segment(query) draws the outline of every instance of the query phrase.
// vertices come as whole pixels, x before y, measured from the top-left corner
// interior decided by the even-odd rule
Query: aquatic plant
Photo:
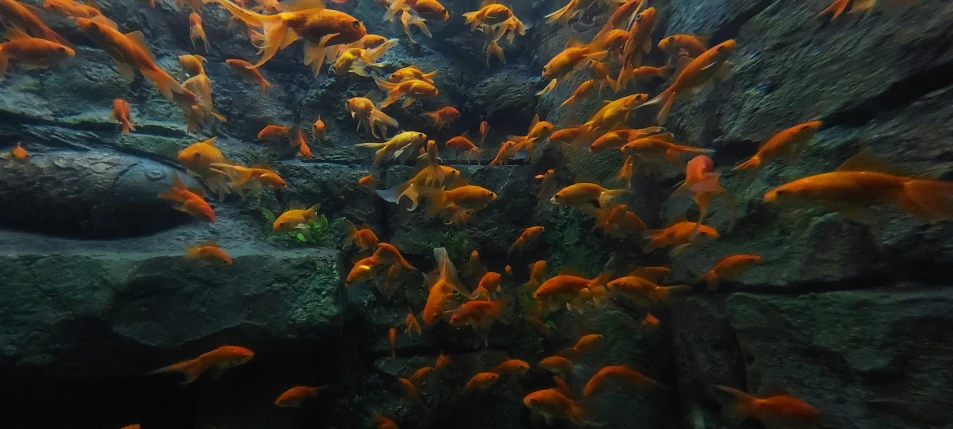
[[[271,226],[277,217],[271,210],[261,207],[259,211],[267,222],[263,231],[265,240],[272,243],[279,243],[287,245],[298,245],[306,243],[318,247],[336,247],[343,237],[342,227],[347,220],[342,217],[329,220],[323,213],[315,220],[308,221],[307,227],[296,231],[285,233],[274,233]]]

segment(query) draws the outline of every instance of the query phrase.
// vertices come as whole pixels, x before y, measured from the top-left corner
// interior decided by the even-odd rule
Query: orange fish
[[[436,127],[439,132],[444,126],[450,128],[455,121],[460,118],[460,112],[455,108],[451,106],[447,106],[436,111],[425,113],[425,117],[430,123]]]
[[[206,201],[203,196],[203,192],[200,188],[190,189],[186,188],[177,175],[175,175],[173,187],[159,194],[160,198],[170,201],[175,209],[187,213],[196,219],[211,222],[215,222],[215,215],[213,209]]]
[[[687,189],[693,194],[693,198],[699,208],[700,214],[696,224],[701,225],[704,221],[708,212],[708,208],[712,199],[717,196],[721,196],[726,199],[733,208],[734,206],[734,199],[717,183],[721,173],[714,172],[714,163],[712,159],[705,155],[698,155],[686,164],[686,178],[684,182],[674,193],[678,193]]]
[[[182,72],[190,76],[194,76],[205,73],[204,65],[207,61],[207,59],[199,55],[179,55],[178,60],[179,64],[182,68],[179,77],[182,78]]]
[[[309,228],[308,223],[317,220],[317,214],[320,204],[316,204],[307,209],[290,209],[281,214],[273,223],[273,231],[277,233],[285,233],[297,230],[305,230]]]
[[[594,87],[594,83],[593,79],[589,79],[579,84],[571,96],[564,101],[559,107],[559,109],[567,105],[571,106],[575,106],[578,100],[584,97],[591,92]]]
[[[706,283],[709,290],[715,290],[720,282],[731,281],[736,281],[747,271],[761,262],[761,256],[752,254],[737,254],[724,257],[718,260],[709,271],[699,276],[698,280]]]
[[[846,11],[851,14],[855,14],[864,12],[869,13],[871,9],[875,6],[877,0],[834,0],[832,4],[819,13],[815,18],[830,14],[832,21],[842,15]]]
[[[116,23],[102,15],[101,11],[97,7],[95,1],[85,4],[80,3],[73,0],[46,0],[43,4],[43,8],[47,10],[51,10],[66,16],[74,18],[87,18],[97,20],[113,28],[117,28]]]
[[[618,91],[617,82],[611,78],[608,64],[594,59],[589,59],[584,64],[594,84],[597,88],[597,96],[601,97],[602,90],[607,86],[612,89],[614,93]]]
[[[390,345],[390,349],[391,357],[394,358],[396,357],[396,338],[397,332],[396,328],[391,327],[388,332],[388,340]]]
[[[508,256],[512,257],[514,253],[519,256],[521,255],[525,248],[537,240],[544,230],[544,226],[532,226],[522,230],[521,234],[508,251]]]
[[[623,2],[613,13],[610,17],[605,27],[594,38],[594,40],[599,40],[604,38],[605,34],[611,31],[620,25],[627,24],[632,20],[632,16],[640,10],[645,0],[628,0]]]
[[[326,127],[324,122],[319,114],[319,118],[315,122],[312,127],[312,141],[315,140],[322,141],[326,140]]]
[[[683,155],[690,154],[700,154],[705,155],[713,153],[713,150],[678,144],[673,142],[671,133],[666,133],[641,138],[628,142],[619,149],[625,156],[636,157],[645,165],[648,171],[658,171],[660,166],[667,163],[674,168],[681,168],[685,165],[681,161]]]
[[[389,39],[382,44],[374,48],[366,49],[358,47],[348,48],[339,54],[332,65],[331,70],[336,76],[342,76],[348,73],[353,73],[359,76],[366,77],[370,77],[370,73],[366,68],[373,67],[379,68],[387,64],[378,62],[386,53],[390,49],[398,44],[398,39]]]
[[[671,246],[675,246],[670,252],[671,256],[676,256],[691,244],[696,242],[696,238],[700,235],[704,239],[716,239],[721,235],[714,228],[694,222],[680,221],[668,225],[665,229],[655,229],[646,231],[644,235],[649,241],[643,249],[643,252],[648,253],[656,249]]]
[[[593,229],[600,228],[604,231],[607,236],[618,237],[623,237],[635,231],[644,231],[647,227],[643,220],[637,216],[634,212],[628,210],[628,206],[625,204],[616,205],[607,210],[594,207],[590,204],[579,206],[580,210],[594,218],[596,222]]]
[[[359,184],[370,190],[375,190],[379,188],[383,183],[382,181],[370,175],[362,177],[358,180]]]
[[[517,359],[507,359],[494,368],[492,371],[501,375],[505,374],[522,375],[526,373],[530,369],[530,365],[525,361]]]
[[[350,221],[346,221],[347,235],[344,241],[344,246],[356,245],[363,251],[375,250],[378,246],[379,240],[375,233],[370,228],[365,222],[361,229],[357,229]]]
[[[503,22],[513,16],[512,10],[504,5],[497,3],[486,3],[479,10],[465,13],[463,15],[466,24],[470,26],[471,31],[481,25],[488,25],[492,26]]]
[[[279,407],[299,407],[309,399],[317,397],[322,390],[326,390],[330,386],[319,386],[315,387],[309,386],[295,386],[282,393],[275,401],[275,405]]]
[[[429,366],[425,366],[420,368],[413,373],[409,379],[414,385],[418,385],[422,379],[432,372],[436,368]]]
[[[602,368],[594,375],[590,379],[584,388],[583,392],[584,396],[589,396],[597,394],[604,390],[608,380],[616,380],[625,382],[630,385],[639,388],[646,388],[653,387],[667,390],[667,387],[649,378],[625,365],[610,365]]]
[[[425,279],[429,286],[429,294],[422,315],[422,319],[425,325],[430,326],[444,313],[444,309],[446,302],[452,295],[455,290],[462,295],[467,296],[472,295],[462,286],[456,273],[456,268],[450,260],[445,248],[437,248],[433,250],[437,268],[437,275],[425,275]],[[441,367],[438,359],[438,369]]]
[[[398,429],[397,424],[392,420],[386,417],[376,414],[372,417],[375,423],[380,429]]]
[[[590,153],[609,149],[616,149],[620,148],[629,142],[644,137],[663,132],[665,130],[660,127],[647,127],[639,129],[618,129],[607,132],[593,141],[589,148]]]
[[[467,391],[484,390],[496,383],[499,378],[499,374],[495,372],[482,372],[476,374],[470,378],[466,384],[465,390]]]
[[[135,128],[131,121],[130,114],[130,107],[129,103],[122,99],[115,99],[113,102],[113,111],[112,115],[115,120],[119,122],[122,128],[122,134],[128,134],[132,131],[135,131]]]
[[[670,56],[677,58],[680,56],[687,56],[693,58],[697,57],[703,53],[708,49],[708,44],[710,40],[710,36],[706,36],[682,34],[669,36],[664,38],[658,43],[658,47]]]
[[[190,95],[189,91],[184,88],[171,76],[157,65],[141,31],[124,34],[109,26],[87,18],[77,18],[76,22],[86,35],[111,56],[115,59],[118,73],[127,81],[131,81],[134,77],[136,68],[146,78],[153,81],[160,92],[166,99],[173,100],[173,93],[183,95]],[[196,98],[192,93],[190,98]]]
[[[457,326],[465,324],[469,324],[478,329],[486,329],[493,320],[501,321],[505,323],[505,319],[502,314],[505,307],[506,299],[496,300],[497,301],[473,300],[466,302],[454,311],[449,321],[450,324]]]
[[[404,378],[398,378],[398,384],[400,385],[401,389],[406,396],[413,401],[419,403],[421,402],[416,387],[412,381],[408,379]]]
[[[620,57],[622,65],[617,80],[617,86],[620,90],[626,88],[632,77],[632,73],[633,69],[642,65],[642,60],[644,56],[651,52],[652,44],[652,35],[657,19],[656,9],[653,6],[642,11],[634,17],[634,21],[629,29],[628,36],[624,44],[621,57]]]
[[[311,2],[300,2],[305,8],[298,10],[277,13],[273,15],[265,15],[243,9],[229,0],[202,0],[206,2],[217,2],[227,10],[230,14],[250,27],[260,28],[263,38],[257,45],[262,56],[253,67],[258,68],[267,62],[280,50],[302,37],[306,39],[305,50],[305,65],[311,65],[316,74],[321,68],[326,56],[326,47],[349,44],[360,40],[367,33],[363,23],[352,16],[340,11],[323,8],[323,3]]]
[[[450,364],[451,362],[449,356],[445,355],[446,354],[441,353],[438,357],[434,365],[437,370],[441,370],[447,368]]]
[[[76,51],[65,45],[45,39],[31,37],[18,29],[14,28],[6,31],[3,36],[10,41],[0,44],[0,79],[5,75],[11,58],[17,60],[29,69],[51,67],[74,56]],[[2,1],[0,1],[0,12],[2,12]]]
[[[405,333],[409,336],[413,335],[411,334],[421,335],[422,329],[413,312],[409,312],[405,319]]]
[[[759,420],[765,427],[775,429],[796,427],[801,428],[815,427],[821,417],[821,412],[817,410],[799,398],[782,394],[761,398],[755,397],[739,390],[724,386],[713,386],[718,390],[731,397],[727,399],[718,399],[724,402],[723,414],[736,424],[749,417]]]
[[[574,360],[579,358],[582,355],[590,352],[597,348],[602,341],[604,335],[598,334],[588,334],[580,337],[577,341],[574,346],[568,348],[560,352],[561,355],[568,356]]]
[[[554,125],[546,121],[541,121],[537,113],[531,123],[527,135],[521,136],[511,135],[506,138],[509,140],[515,141],[517,146],[525,150],[527,154],[527,159],[532,161],[533,155],[533,146],[535,142],[546,139],[554,130]]]
[[[544,417],[545,420],[552,421],[558,419],[568,420],[574,424],[582,426],[588,425],[595,426],[602,426],[604,423],[594,421],[589,415],[589,413],[582,403],[570,399],[568,389],[564,387],[547,389],[532,392],[524,397],[523,402],[531,411]]]
[[[445,142],[445,146],[449,149],[460,152],[467,152],[467,161],[469,162],[472,156],[482,154],[482,149],[473,144],[464,134],[460,136],[457,136],[450,139]]]
[[[194,49],[197,49],[196,44],[196,40],[201,40],[204,44],[205,52],[209,52],[210,49],[208,40],[205,33],[202,23],[202,19],[200,15],[195,12],[192,12],[189,17],[190,33],[190,38]]]
[[[48,27],[43,22],[30,7],[16,0],[0,0],[0,16],[13,27],[23,29],[32,37],[45,39],[62,45],[69,46],[69,42],[63,37]]]
[[[405,67],[398,70],[389,75],[388,80],[394,83],[399,83],[408,80],[420,80],[431,84],[432,85],[435,83],[433,79],[438,72],[435,70],[429,73],[425,73],[415,66],[411,66]]]
[[[487,272],[487,268],[481,263],[479,254],[477,250],[473,250],[470,255],[467,265],[464,272],[464,276],[471,279],[482,279]]]
[[[386,138],[387,132],[387,127],[398,127],[399,123],[393,118],[389,116],[377,108],[372,100],[365,97],[354,97],[346,101],[346,107],[351,113],[352,118],[356,118],[358,121],[357,131],[360,131],[362,125],[366,125],[373,137]]]
[[[501,145],[497,155],[494,158],[488,165],[490,166],[499,165],[504,165],[518,153],[521,147],[516,141],[506,141]]]
[[[403,198],[408,198],[413,203],[409,210],[415,209],[421,196],[427,197],[426,216],[432,217],[453,206],[467,210],[474,211],[483,209],[497,198],[497,194],[487,189],[473,185],[466,185],[446,191],[440,189],[411,184],[389,190],[380,190],[376,193],[386,201],[397,204]]]
[[[756,169],[760,167],[762,162],[780,158],[788,157],[802,152],[813,137],[822,125],[822,122],[816,120],[799,124],[775,134],[761,145],[756,154],[744,162],[733,168],[732,171],[752,169]]]
[[[226,59],[226,62],[231,68],[234,71],[247,81],[253,83],[258,84],[262,93],[266,92],[272,88],[272,84],[261,74],[260,70],[256,68],[250,63],[244,60],[238,59]]]
[[[488,125],[487,121],[481,121],[479,129],[479,133],[481,140],[481,145],[484,144],[485,138],[487,134],[488,130]]]
[[[669,286],[667,287],[659,286],[645,279],[635,276],[625,276],[608,282],[606,286],[610,291],[621,294],[631,299],[636,303],[644,307],[650,307],[655,304],[661,302],[671,295],[682,293],[690,289],[685,286]]]
[[[301,158],[310,159],[312,155],[310,148],[307,143],[300,128],[297,127],[294,141],[292,143],[293,147],[297,148],[296,155]]]
[[[267,125],[259,132],[258,137],[259,140],[274,141],[279,141],[289,137],[291,133],[291,127],[276,125]]]
[[[658,125],[662,125],[667,117],[677,95],[685,93],[690,93],[697,88],[701,88],[715,78],[725,79],[730,71],[730,66],[727,60],[735,51],[735,40],[728,40],[711,48],[684,65],[672,84],[656,97],[638,107],[642,107],[661,103],[662,106],[657,116]],[[628,69],[623,67],[623,71]]]
[[[561,356],[549,356],[540,361],[538,365],[543,368],[555,374],[567,376],[572,374],[574,366],[573,362],[566,358]]]
[[[416,270],[416,268],[409,263],[401,254],[397,247],[385,242],[380,242],[372,257],[373,258],[380,263],[397,264],[402,266],[410,270]]]
[[[953,182],[914,178],[896,174],[896,169],[873,157],[867,151],[861,151],[843,163],[833,172],[806,177],[777,187],[765,193],[764,200],[768,203],[808,203],[822,206],[861,223],[868,223],[867,211],[870,205],[894,205],[924,222],[932,222],[953,218],[953,207],[950,203],[953,192]]]
[[[600,207],[607,207],[611,206],[614,200],[626,194],[629,190],[623,189],[610,190],[593,183],[577,183],[559,190],[549,201],[555,205],[562,205],[579,206],[595,201],[599,202]]]
[[[25,162],[30,155],[22,146],[22,142],[18,142],[14,148],[10,152],[10,156],[16,161],[21,162]]]
[[[572,127],[554,131],[549,137],[550,142],[560,142],[575,145],[583,141],[586,136],[586,130],[582,127]]]
[[[535,292],[538,287],[545,281],[547,266],[546,260],[539,260],[529,266],[530,274],[529,280],[521,286],[522,289],[528,291]]]
[[[600,296],[605,286],[611,275],[610,273],[604,273],[595,278],[589,279],[569,274],[560,274],[548,279],[539,286],[533,294],[533,298],[542,303],[553,301],[564,301],[569,302],[576,298],[585,291],[595,297]],[[551,307],[559,307],[560,302],[552,302]]]
[[[184,374],[185,380],[182,384],[187,384],[192,382],[198,378],[202,373],[211,368],[222,370],[241,365],[246,363],[253,358],[254,354],[251,350],[243,347],[226,345],[201,355],[197,358],[176,363],[172,365],[150,372],[149,374],[179,372]]]
[[[402,104],[402,108],[406,108],[419,99],[433,99],[439,95],[438,89],[432,84],[425,81],[413,79],[403,81],[399,83],[393,83],[374,76],[376,82],[379,89],[387,95],[381,103],[379,107],[384,108],[394,103],[401,98],[405,98]]]
[[[498,273],[494,272],[486,272],[481,279],[477,287],[471,297],[473,299],[479,299],[488,300],[491,294],[499,292],[500,288],[500,284],[502,280],[502,276]]]
[[[671,277],[671,270],[669,267],[661,266],[640,266],[633,269],[626,275],[631,276],[635,276],[640,277],[654,283],[662,283]]]
[[[640,325],[640,329],[644,334],[649,335],[655,332],[659,329],[659,320],[654,316],[647,312],[645,318],[641,321]]]
[[[551,81],[545,88],[537,93],[537,95],[546,95],[553,91],[561,80],[573,73],[581,64],[588,60],[601,60],[609,53],[605,50],[601,50],[599,46],[584,44],[575,39],[570,39],[566,44],[563,50],[551,59],[544,67],[542,73],[542,77]]]
[[[355,283],[368,278],[373,275],[373,270],[378,264],[376,260],[372,257],[367,257],[356,262],[346,278],[345,286],[348,288]]]
[[[629,78],[631,81],[635,81],[652,78],[661,78],[663,79],[668,78],[670,73],[674,70],[674,66],[668,65],[662,67],[646,66],[641,66],[633,69]]]
[[[256,192],[260,191],[263,185],[273,189],[287,189],[287,183],[275,172],[265,164],[261,164],[248,168],[237,165],[233,165],[225,163],[212,163],[211,166],[216,171],[222,171],[229,176],[231,180],[230,184],[233,188],[240,189],[248,188]]]
[[[209,241],[197,245],[189,246],[186,252],[186,258],[192,260],[198,260],[209,263],[231,265],[232,263],[232,258],[213,241]]]

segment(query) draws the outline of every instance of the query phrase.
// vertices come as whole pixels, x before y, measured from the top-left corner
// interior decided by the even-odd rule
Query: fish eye
[[[668,42],[673,42],[675,41],[675,37],[674,36],[667,38]]]
[[[360,22],[356,20],[353,20],[351,24],[352,28],[354,28],[356,29],[360,27]]]
[[[635,21],[637,22],[641,20],[643,16],[644,15],[640,14],[636,16]]]

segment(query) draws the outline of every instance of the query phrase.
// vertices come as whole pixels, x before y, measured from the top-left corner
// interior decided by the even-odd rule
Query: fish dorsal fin
[[[152,52],[145,40],[144,35],[141,31],[134,31],[124,34],[130,40],[136,45],[143,50],[148,54],[150,58],[155,59]]]
[[[268,163],[263,161],[259,161],[251,166],[250,168],[261,169],[270,170],[268,171],[273,171],[269,164]]]
[[[490,5],[495,4],[498,2],[495,0],[483,0],[480,5],[480,9],[481,9]]]
[[[553,379],[556,386],[555,389],[562,394],[568,398],[571,398],[572,394],[568,386],[565,381],[561,378],[557,376],[553,376]]]
[[[31,38],[28,34],[21,29],[16,27],[12,27],[3,33],[3,37],[7,40],[11,41],[20,39],[24,39]]]
[[[566,49],[583,46],[585,44],[578,39],[574,38],[570,38],[566,43],[564,47],[564,49]]]
[[[197,195],[200,197],[204,198],[205,197],[204,193],[204,189],[199,186],[200,187],[188,188],[188,190]]]
[[[280,9],[285,12],[293,12],[305,10],[320,9],[324,9],[325,7],[323,0],[287,0],[280,3]]]
[[[687,221],[687,217],[686,219],[684,212],[683,214],[680,214],[672,219],[666,224],[666,228],[674,225],[678,223]]]
[[[585,274],[580,271],[579,270],[572,267],[563,267],[559,272],[557,275],[565,275],[579,277],[585,277]]]
[[[862,149],[835,169],[838,171],[849,171],[872,172],[876,172],[902,176],[908,175],[900,168],[892,165],[874,156],[873,153],[866,149]]]
[[[694,35],[695,38],[705,46],[708,47],[710,44],[711,39],[711,35]]]
[[[173,187],[177,189],[184,189],[186,188],[184,184],[181,180],[179,176],[176,174],[174,174],[173,181]]]
[[[531,123],[529,127],[530,131],[531,130],[540,122],[540,118],[538,113],[537,113]]]
[[[215,146],[215,143],[217,139],[217,137],[211,137],[211,138],[199,142],[199,143],[204,144],[210,145],[211,146]]]
[[[694,59],[693,57],[681,55],[675,60],[675,70],[672,76],[673,78],[679,75]]]

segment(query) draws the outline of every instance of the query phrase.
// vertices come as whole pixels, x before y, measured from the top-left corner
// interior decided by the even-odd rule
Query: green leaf
[[[544,324],[552,330],[554,330],[556,329],[556,325],[553,321],[549,320],[547,320]]]
[[[299,232],[295,236],[297,239],[303,242],[307,242],[308,241],[304,234]]]
[[[273,223],[276,219],[276,217],[274,213],[268,209],[266,208],[258,208],[261,213],[269,223]]]

